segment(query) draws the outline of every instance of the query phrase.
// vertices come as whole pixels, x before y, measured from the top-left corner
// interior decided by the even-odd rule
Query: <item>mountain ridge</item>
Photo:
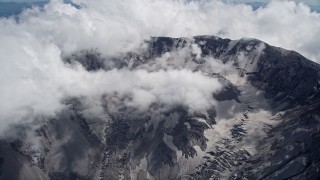
[[[160,101],[153,103],[144,111],[124,104],[130,97],[123,97],[119,100],[108,94],[102,96],[100,101],[104,113],[103,117],[95,116],[88,116],[86,104],[83,97],[68,97],[64,102],[67,108],[37,129],[41,147],[32,147],[21,137],[14,141],[2,141],[0,145],[0,179],[20,179],[37,176],[41,179],[186,179],[285,179],[315,179],[320,177],[316,170],[320,165],[320,158],[317,154],[320,140],[320,69],[318,65],[295,52],[271,46],[259,40],[246,38],[238,40],[223,39],[215,36],[196,36],[192,39],[183,38],[155,37],[146,42],[147,48],[138,52],[132,52],[120,57],[105,57],[96,51],[85,51],[65,57],[65,63],[71,65],[79,63],[88,71],[106,71],[117,69],[162,71],[185,69],[203,74],[210,78],[217,79],[223,86],[221,90],[212,94],[213,104],[203,111],[190,111],[190,107],[179,103],[169,106]],[[21,173],[13,176],[6,167],[17,169]],[[19,163],[10,162],[10,158],[22,159]]]

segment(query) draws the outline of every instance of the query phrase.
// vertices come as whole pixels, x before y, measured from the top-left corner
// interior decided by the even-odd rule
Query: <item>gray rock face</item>
[[[158,37],[146,42],[148,48],[138,53],[129,53],[119,57],[105,58],[95,51],[85,51],[65,58],[66,63],[80,63],[89,71],[107,71],[114,68],[140,69],[148,67],[150,71],[161,68],[188,69],[201,72],[212,78],[217,78],[223,86],[222,90],[211,95],[216,104],[204,111],[190,112],[188,107],[179,104],[168,107],[160,102],[151,104],[147,109],[142,111],[115,100],[107,94],[101,97],[103,115],[88,115],[88,108],[81,97],[71,97],[63,101],[68,108],[62,111],[55,118],[51,119],[34,130],[32,124],[21,127],[21,137],[13,139],[0,140],[0,179],[50,179],[54,180],[67,179],[265,179],[320,179],[320,157],[320,66],[297,53],[272,46],[255,39],[243,39],[235,41],[211,36],[197,36],[192,39],[180,38]],[[186,51],[182,58],[183,63],[177,63],[175,58],[166,60],[167,66],[163,67],[160,62],[165,54],[181,51],[195,46],[202,52]],[[28,145],[24,132],[34,131],[40,143],[37,147]],[[117,110],[113,108],[117,103]]]

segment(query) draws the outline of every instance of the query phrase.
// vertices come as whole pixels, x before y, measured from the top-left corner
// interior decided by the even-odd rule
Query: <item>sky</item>
[[[127,69],[123,70],[113,69],[109,71],[87,72],[79,63],[71,67],[63,63],[63,57],[82,50],[97,49],[109,62],[107,57],[117,56],[126,52],[140,50],[143,42],[152,36],[191,37],[197,35],[217,35],[224,38],[236,39],[247,38],[256,38],[272,45],[296,51],[316,62],[320,63],[320,37],[320,14],[311,10],[308,6],[290,1],[272,1],[267,6],[254,10],[251,6],[240,4],[227,4],[220,1],[208,1],[156,0],[97,0],[93,1],[81,0],[74,0],[83,7],[77,8],[69,4],[65,4],[59,0],[53,0],[42,9],[37,8],[27,9],[16,17],[0,18],[0,136],[8,132],[13,125],[32,122],[36,117],[53,116],[65,107],[63,100],[68,97],[85,97],[90,107],[98,112],[101,95],[106,94],[118,100],[128,96],[133,97],[122,103],[141,109],[146,109],[155,101],[164,103],[168,105],[179,104],[186,105],[195,110],[210,108],[215,102],[208,100],[211,94],[220,90],[224,86],[215,79],[209,78],[201,72],[195,72],[189,69],[177,69],[165,67],[157,71],[150,71],[149,67],[138,70]],[[174,58],[178,62],[184,62],[185,56],[191,52],[199,53],[197,46],[183,51],[167,55],[159,66],[167,66],[166,59]],[[211,65],[213,70],[218,70],[222,67],[218,64]]]
[[[302,2],[312,6],[320,6],[320,1],[318,0],[293,0],[296,2]],[[242,3],[258,2],[262,2],[266,3],[270,1],[271,0],[226,0],[224,1],[233,2],[240,3],[244,2]],[[47,0],[0,0],[0,2],[30,2],[45,1],[49,1]]]
[[[302,2],[305,3],[309,5],[318,6],[320,5],[320,1],[318,0],[295,0],[293,1],[300,3],[298,2]],[[256,2],[260,2],[267,3],[271,0],[228,0],[226,1],[233,2],[238,2],[242,3],[241,2],[245,3]]]
[[[226,1],[235,2],[242,2],[246,3],[249,2],[268,2],[271,0],[228,0]],[[35,1],[33,2],[38,1],[49,1],[47,0],[0,0],[0,2],[28,2]],[[317,5],[319,5],[319,1],[317,0],[295,0],[293,1],[300,2],[304,2],[308,4]]]

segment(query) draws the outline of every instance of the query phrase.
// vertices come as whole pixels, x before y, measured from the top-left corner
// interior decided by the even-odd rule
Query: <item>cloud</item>
[[[88,98],[89,106],[94,105],[98,102],[103,95],[114,97],[118,99],[126,99],[122,102],[127,106],[136,108],[142,111],[147,110],[150,105],[154,103],[170,106],[183,105],[187,107],[192,111],[197,111],[209,109],[215,103],[212,94],[220,90],[222,86],[217,78],[213,78],[201,72],[193,72],[191,68],[179,69],[174,68],[164,69],[170,65],[150,71],[152,66],[144,66],[132,71],[127,68],[106,71],[102,70],[94,72],[86,71],[80,64],[66,65],[61,58],[61,51],[58,46],[50,43],[46,44],[31,36],[23,37],[19,35],[0,37],[1,42],[6,43],[6,48],[0,48],[0,54],[6,57],[8,61],[1,61],[1,74],[0,81],[2,85],[0,91],[1,107],[0,111],[1,123],[0,135],[3,135],[10,126],[18,124],[25,124],[33,122],[34,118],[43,116],[48,117],[52,117],[66,106],[62,102],[65,98],[72,97],[83,97]],[[187,58],[188,50],[173,52],[169,57],[178,59]],[[189,54],[193,51],[190,48]]]
[[[220,1],[213,0],[209,1],[200,0],[187,2],[182,0],[171,1],[167,0],[159,0],[155,1],[149,0],[142,2],[137,0],[129,1],[124,0],[96,1],[75,0],[83,8],[77,9],[69,4],[63,4],[60,0],[55,0],[46,6],[44,11],[30,10],[26,11],[21,15],[19,24],[12,27],[17,31],[24,31],[36,36],[40,40],[50,41],[56,44],[65,52],[71,52],[80,49],[95,48],[99,48],[103,53],[107,54],[130,50],[136,48],[142,40],[152,36],[171,36],[175,37],[211,34],[234,39],[238,39],[244,37],[248,37],[260,39],[274,45],[298,51],[299,52],[315,61],[320,60],[320,53],[316,50],[320,42],[315,36],[320,32],[320,14],[315,12],[311,12],[309,7],[302,3],[298,4],[292,1],[271,1],[265,8],[261,8],[253,12],[251,6],[241,4],[226,4]]]
[[[144,109],[154,102],[159,101],[166,104],[182,103],[189,105],[193,109],[206,108],[214,102],[207,101],[211,93],[219,90],[221,86],[216,79],[207,77],[204,72],[193,72],[183,57],[186,52],[199,53],[197,47],[164,55],[177,63],[181,62],[184,68],[169,68],[168,60],[163,60],[164,64],[155,64],[163,70],[152,69],[152,65],[136,70],[121,70],[115,69],[108,71],[89,72],[79,65],[69,66],[63,63],[62,57],[86,49],[98,49],[106,58],[130,51],[139,51],[143,45],[143,41],[153,36],[189,37],[196,35],[211,34],[234,39],[245,37],[257,38],[273,45],[295,50],[315,61],[320,60],[320,53],[318,49],[320,41],[316,36],[320,33],[320,14],[313,12],[305,5],[287,1],[273,1],[265,7],[255,11],[249,6],[241,4],[237,5],[224,3],[220,1],[147,0],[143,2],[139,0],[111,0],[107,1],[99,0],[94,1],[74,0],[82,7],[78,9],[71,5],[58,0],[53,0],[43,8],[35,8],[26,10],[16,19],[12,17],[0,19],[0,82],[1,86],[0,91],[1,107],[0,114],[1,124],[0,132],[7,130],[12,124],[31,121],[35,115],[53,116],[65,106],[60,102],[63,98],[71,96],[84,96],[96,98],[105,93],[110,94],[116,92],[121,96],[129,94],[134,98],[127,104]],[[221,64],[210,63],[213,69]]]

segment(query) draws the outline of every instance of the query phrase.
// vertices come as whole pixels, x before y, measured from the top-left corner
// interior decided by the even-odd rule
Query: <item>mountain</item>
[[[250,5],[250,7],[251,5],[253,9],[256,10],[260,8],[262,8],[266,7],[268,3],[264,2],[247,2],[246,4]]]
[[[30,8],[34,6],[44,7],[43,6],[48,2],[44,1],[41,1],[37,2],[0,2],[0,17],[7,17],[15,15],[17,15],[23,11],[25,9]]]
[[[32,129],[27,125],[20,127],[21,137],[0,141],[0,179],[50,179],[54,180],[69,179],[234,179],[319,179],[320,157],[320,66],[295,52],[272,46],[255,39],[230,40],[212,36],[197,36],[192,39],[186,38],[154,37],[147,41],[144,49],[114,57],[104,57],[96,50],[85,50],[63,58],[67,65],[80,64],[88,71],[96,72],[117,69],[147,69],[153,71],[172,69],[187,69],[204,74],[208,77],[217,79],[224,87],[211,95],[215,103],[204,111],[190,111],[188,106],[178,104],[169,107],[160,102],[151,104],[146,110],[139,110],[124,103],[127,99],[117,100],[106,94],[100,98],[104,116],[89,115],[87,106],[81,97],[68,97],[63,102],[67,108],[61,111],[56,117],[48,119],[34,130],[39,140],[39,146],[33,146],[25,139],[27,130]]]
[[[46,0],[43,0],[41,1],[34,1],[16,2],[0,2],[0,17],[6,17],[15,16],[21,13],[23,10],[28,9],[34,7],[38,7],[41,9],[50,1]],[[69,4],[77,8],[80,8],[80,6],[76,4],[69,0],[64,0],[64,3]]]

